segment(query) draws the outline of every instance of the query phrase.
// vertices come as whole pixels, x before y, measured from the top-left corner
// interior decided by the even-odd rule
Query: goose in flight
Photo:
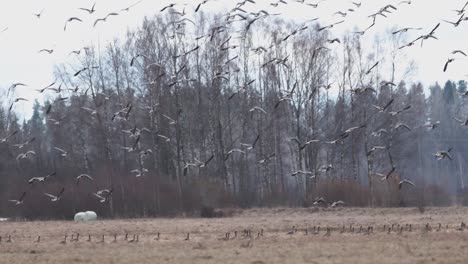
[[[24,143],[16,144],[12,145],[15,147],[18,147],[18,149],[21,149],[33,142],[35,141],[35,137],[32,137],[32,138],[25,142]]]
[[[100,67],[97,66],[93,66],[89,67],[85,67],[81,69],[76,72],[75,72],[73,76],[75,77],[79,75],[85,71],[87,71],[91,69],[96,69]]]
[[[436,128],[440,125],[440,121],[435,121],[437,122],[426,122],[423,126],[423,127],[427,127],[430,130],[432,130]]]
[[[52,49],[42,49],[38,51],[38,53],[47,52],[45,53],[51,54],[55,51]]]
[[[5,137],[1,139],[0,138],[0,143],[4,143],[9,140],[9,139],[15,135],[20,131],[18,130],[16,130],[14,131]]]
[[[331,206],[332,208],[342,206],[346,205],[345,204],[343,201],[339,200],[334,202],[331,204]]]
[[[245,154],[245,151],[244,151],[240,149],[232,149],[226,153],[224,159],[224,161],[226,161],[232,153],[236,152],[238,153]]]
[[[377,62],[367,70],[365,74],[367,75],[370,74],[373,69],[377,66],[378,66],[379,62],[380,61]]]
[[[82,109],[89,112],[91,115],[96,115],[97,114],[97,110],[94,110],[90,108],[86,107],[81,107],[81,109]]]
[[[457,12],[458,15],[461,15],[465,13],[465,10],[468,4],[468,0],[460,10],[453,10],[453,11]]]
[[[76,180],[76,185],[79,185],[80,180],[82,179],[86,179],[90,181],[94,181],[94,180],[90,175],[86,174],[79,174],[81,175],[77,176],[75,180]]]
[[[459,26],[461,22],[462,22],[464,17],[464,12],[463,15],[462,13],[460,17],[456,22],[446,21],[448,20],[443,20],[443,21],[453,25],[455,27]]]
[[[423,45],[423,41],[428,39],[431,38],[435,39],[437,40],[438,38],[434,36],[434,34],[436,30],[440,25],[440,23],[438,23],[428,34],[424,35],[423,35],[419,37],[413,41],[411,42],[416,42],[417,40],[421,40],[421,48]]]
[[[110,188],[112,189],[106,189],[108,188],[100,190],[99,190],[95,193],[101,196],[103,196],[107,197],[111,195],[113,191],[113,187]]]
[[[452,149],[452,148],[447,149],[449,150],[443,151],[439,151],[432,155],[434,155],[435,156],[437,160],[442,160],[446,158],[449,158],[447,159],[452,160],[452,155],[451,157],[450,153]]]
[[[368,151],[367,156],[369,156],[375,152],[375,151],[380,150],[384,150],[388,149],[388,147],[382,146],[376,146],[374,147],[370,150]]]
[[[199,11],[202,5],[206,4],[209,0],[204,0],[198,4],[195,10],[195,13]]]
[[[291,172],[291,176],[297,176],[302,174],[303,175],[311,175],[312,177],[313,173],[314,172],[302,170],[297,170],[298,171],[294,171],[292,174]]]
[[[392,166],[391,170],[385,175],[378,173],[376,173],[377,176],[381,176],[382,177],[381,180],[388,180],[388,179],[396,169],[396,167]]]
[[[135,3],[127,7],[120,10],[121,11],[127,11],[127,12],[131,10],[129,9],[137,5],[143,1],[144,0],[140,0]]]
[[[29,151],[28,151],[25,153],[19,154],[16,158],[16,160],[25,159],[31,157],[32,155],[36,155],[36,152],[31,150]]]
[[[96,1],[91,8],[92,9],[82,8],[78,8],[81,10],[86,11],[90,14],[91,14],[95,12],[95,9]]]
[[[141,54],[135,54],[137,55],[133,56],[130,62],[130,64],[131,68],[134,64],[137,58],[138,59],[140,57],[144,57],[146,59],[150,60],[150,59],[147,55]]]
[[[250,150],[254,149],[261,136],[260,135],[259,133],[252,144],[250,144],[240,143],[241,146],[246,147],[246,150]]]
[[[406,184],[414,187],[415,185],[415,184],[407,179],[404,179],[400,181],[398,185],[399,189],[401,189],[404,184]]]
[[[453,119],[460,123],[461,126],[468,126],[468,119],[464,120],[458,119],[454,117],[453,118]]]
[[[341,21],[336,22],[320,28],[317,31],[319,32],[326,29],[333,28],[334,26],[342,23],[346,21],[345,20],[341,20]]]
[[[378,136],[382,136],[384,134],[388,134],[388,131],[387,130],[382,128],[383,129],[380,129],[376,131],[372,132],[372,134],[371,135],[375,137]]]
[[[61,190],[57,195],[53,195],[48,193],[43,193],[50,198],[51,198],[50,202],[56,202],[60,200],[64,192],[65,188],[63,186]]]
[[[252,113],[256,111],[266,114],[268,113],[262,108],[257,106],[256,106],[252,108],[248,111]]]
[[[411,105],[409,105],[400,110],[392,112],[389,112],[390,115],[395,116],[405,111],[410,109],[411,107]]]
[[[411,131],[411,128],[407,125],[401,122],[399,122],[395,125],[394,129],[404,128],[409,131]]]
[[[108,13],[105,17],[97,19],[95,21],[93,25],[93,27],[95,27],[97,23],[103,21],[101,22],[106,22],[108,17],[112,16],[116,16],[119,15],[119,14],[115,12],[110,12],[112,13]]]
[[[104,197],[96,193],[92,193],[94,196],[98,198],[100,203],[105,203],[108,199],[108,197]]]
[[[40,12],[32,14],[35,16],[39,19],[40,19],[42,14],[44,10],[44,7]]]
[[[268,163],[271,159],[275,158],[276,154],[274,153],[271,154],[258,161],[257,160],[257,164],[264,164]]]
[[[394,101],[394,98],[393,98],[383,107],[382,107],[375,105],[371,105],[378,110],[380,111],[378,112],[385,112],[388,108]]]
[[[453,62],[455,59],[453,58],[449,58],[446,62],[443,69],[443,72],[447,72],[446,71],[448,67],[449,63]]]
[[[62,149],[57,147],[54,147],[52,148],[59,152],[61,157],[66,157],[68,154],[68,152]]]
[[[24,199],[26,195],[26,192],[23,192],[19,199],[15,200],[7,200],[10,202],[14,203],[16,205],[20,205],[24,203]]]
[[[76,21],[83,22],[80,18],[76,17],[70,17],[65,23],[64,27],[64,31],[66,31],[67,25],[69,22]]]
[[[461,50],[455,50],[450,53],[452,54],[457,54],[458,53],[464,55],[462,56],[467,56],[467,54]]]
[[[53,172],[45,176],[41,177],[34,177],[28,180],[28,184],[34,184],[36,182],[43,182],[49,178],[49,177],[57,175],[56,174],[56,172]]]
[[[15,83],[13,83],[9,88],[7,94],[7,98],[9,95],[10,91],[15,89],[19,86],[27,86],[26,84],[19,82]]]
[[[187,5],[185,4],[179,4],[175,3],[171,3],[161,9],[160,12],[162,12],[169,8],[172,8],[177,5]]]
[[[393,34],[404,33],[409,31],[410,30],[420,30],[423,28],[417,28],[408,27],[404,28],[397,30],[391,33]]]
[[[142,169],[135,169],[129,172],[134,173],[135,173],[135,177],[137,178],[146,175],[144,174],[148,172],[148,169],[144,168],[140,168]]]

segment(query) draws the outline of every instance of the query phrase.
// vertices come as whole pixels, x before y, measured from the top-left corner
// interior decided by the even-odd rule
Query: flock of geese
[[[375,233],[373,225],[366,226],[360,225],[343,225],[340,227],[332,227],[328,226],[322,227],[318,225],[311,227],[299,228],[294,225],[292,228],[286,231],[282,230],[274,230],[268,231],[262,228],[256,232],[250,228],[248,229],[229,231],[217,237],[217,240],[223,241],[246,240],[247,243],[242,243],[240,247],[251,247],[251,241],[254,239],[283,236],[294,237],[301,233],[305,236],[312,235],[316,236],[321,235],[325,237],[329,237],[333,234],[350,235],[372,235],[379,232],[382,234],[396,234],[401,235],[405,233],[409,234],[414,233],[421,232],[426,234],[432,232],[463,232],[466,228],[466,224],[463,222],[456,226],[443,225],[439,222],[435,227],[427,223],[425,225],[401,224],[386,224],[380,227],[375,226]],[[138,243],[140,240],[140,234],[132,234],[126,233],[122,235],[115,234],[111,235],[107,235],[111,239],[106,240],[106,235],[95,235],[88,234],[85,239],[80,241],[81,236],[79,232],[70,235],[66,234],[58,243],[64,245],[69,243],[83,242],[100,244],[124,242],[131,243]],[[189,241],[195,237],[195,241],[206,240],[207,238],[204,234],[187,232],[180,235],[169,232],[165,238],[163,233],[158,232],[154,234],[145,234],[145,239],[141,241],[145,243],[153,242],[176,241],[178,236],[180,241]],[[0,235],[0,243],[13,243],[19,241],[24,241],[24,237],[19,237],[16,239],[9,234],[4,241]],[[51,236],[48,242],[44,236],[38,235],[30,242],[37,243],[45,242],[50,244]]]
[[[212,41],[215,35],[223,31],[234,22],[241,22],[246,23],[242,31],[247,32],[255,22],[281,13],[271,13],[265,10],[254,12],[246,11],[248,5],[256,5],[255,0],[245,0],[236,3],[235,7],[226,14],[226,23],[212,28],[208,34],[196,38],[196,40],[204,39],[208,42]],[[134,127],[124,131],[134,143],[129,146],[123,146],[121,150],[137,154],[139,167],[130,172],[137,177],[143,177],[148,171],[144,166],[144,158],[152,153],[152,149],[142,150],[139,143],[142,136],[146,133],[153,133],[149,129]],[[300,151],[309,146],[320,143],[332,145],[341,144],[348,136],[367,126],[364,124],[349,128],[336,138],[325,140],[314,139],[303,142],[296,138],[290,138],[290,142],[296,142]],[[411,1],[402,1],[395,5],[388,4],[368,16],[371,21],[370,25],[363,30],[355,33],[360,35],[364,34],[376,24],[380,18],[385,18],[399,9],[402,5],[411,5]],[[172,23],[178,29],[189,23],[195,24],[187,15],[185,11],[187,4],[172,3],[163,7],[159,12],[170,12],[181,17]],[[86,96],[89,89],[82,91],[77,87],[73,89],[65,89],[55,81],[49,85],[36,91],[43,93],[48,90],[60,95],[47,108],[44,114],[49,115],[55,103],[67,100],[69,97],[62,97],[61,93],[66,90],[76,93],[80,92]],[[361,6],[360,2],[351,2],[350,6],[343,10],[339,10],[333,15],[341,19],[332,23],[318,27],[316,31],[330,30],[336,26],[344,23],[347,15],[358,10]],[[300,26],[280,38],[279,43],[274,43],[268,47],[257,47],[254,51],[263,53],[275,45],[279,45],[310,27],[306,24],[319,19],[315,18],[305,22]],[[398,49],[410,47],[420,41],[422,47],[424,41],[437,40],[436,32],[442,23],[437,23],[430,31],[419,36]],[[390,111],[394,98],[382,106],[374,105],[377,114],[386,114],[395,117],[411,109],[411,105],[396,110]],[[254,149],[261,135],[258,135],[252,143],[242,143],[241,148],[234,148],[226,151],[222,159],[226,160],[235,153],[243,154]],[[186,162],[182,172],[186,175],[191,167],[202,168],[208,166],[215,156],[211,155],[205,160],[201,161],[196,159],[192,162]],[[129,12],[131,8],[145,0],[141,0],[117,12],[110,12],[94,21],[93,27],[108,21],[111,17],[118,16],[120,12]],[[133,105],[130,103],[113,114],[111,120],[127,121],[132,112]],[[326,0],[311,3],[301,0],[280,0],[269,3],[274,8],[294,2],[316,8]],[[455,22],[444,21],[456,27],[468,19],[465,15],[468,1],[462,8],[456,11],[458,17]],[[107,202],[111,196],[113,188],[96,191],[93,195],[101,202]],[[274,109],[278,108],[282,102],[292,101],[296,85],[275,102]],[[264,62],[260,68],[273,64],[287,66],[288,56],[281,58],[276,58]],[[187,66],[183,65],[174,73],[168,86],[172,86],[180,82],[192,81],[179,78],[178,74]],[[44,193],[53,203],[59,201],[66,191],[63,186],[56,194]],[[438,151],[434,155],[437,160],[452,159],[451,153],[452,149]],[[7,97],[14,96],[16,89],[29,86],[21,82],[15,82],[8,88]],[[27,182],[31,185],[38,183],[45,182],[57,173],[53,172],[45,176],[32,178]],[[30,158],[36,154],[33,150],[27,150],[16,156],[17,163]],[[350,90],[355,95],[366,93],[377,93],[372,87],[361,87]],[[71,23],[82,23],[83,19],[79,17],[69,17],[64,23],[64,31],[70,28]],[[229,97],[229,101],[240,93],[244,92],[255,80],[249,80]],[[139,58],[150,59],[146,54],[135,54],[129,62],[131,67],[137,67]],[[311,178],[317,177],[314,172],[303,170],[291,172],[291,176],[304,175]],[[370,156],[379,151],[389,151],[389,146],[373,146],[366,156]],[[220,45],[220,51],[237,49],[239,45],[227,45],[231,36]],[[93,177],[87,174],[81,174],[76,177],[77,186],[81,181],[94,181]],[[198,12],[214,0],[204,0],[195,5],[194,13]],[[397,169],[392,163],[389,172],[379,174],[383,180],[389,179]],[[26,142],[12,145],[20,150],[26,149],[36,139],[32,138]],[[9,200],[12,204],[19,205],[23,204],[28,192],[23,192],[18,199]],[[72,77],[77,77],[87,71],[91,71],[98,66],[83,67],[74,73]],[[96,1],[92,6],[79,8],[88,15],[94,14],[97,3]],[[8,143],[19,131],[14,131],[0,139],[0,143]],[[393,34],[403,34],[409,31],[418,31],[423,29],[408,27],[394,31]],[[270,154],[257,161],[257,164],[265,164],[275,158],[275,154]],[[412,131],[409,125],[399,122],[392,128],[398,130],[402,129]],[[256,106],[248,111],[252,113],[268,114],[263,108]],[[377,61],[364,71],[366,75],[371,74],[381,61]],[[69,152],[56,146],[52,148],[62,157],[66,157]],[[423,127],[431,130],[437,128],[440,122],[428,122]],[[189,56],[201,47],[196,46],[176,57]],[[13,109],[14,105],[28,99],[22,98],[12,98],[9,110]],[[328,172],[334,169],[332,163],[320,167],[319,172]],[[414,186],[415,184],[407,179],[402,179],[399,183],[400,190],[405,185]],[[91,116],[97,115],[99,109],[81,108]],[[371,134],[377,137],[390,132],[383,128]],[[155,62],[146,66],[162,68],[163,72],[159,78],[166,74],[164,67]],[[449,66],[456,58],[448,58],[442,70],[447,71]],[[342,43],[339,38],[333,38],[326,41],[329,45]],[[219,72],[213,79],[226,79],[227,72]],[[176,120],[168,115],[164,115],[170,125],[176,124]],[[468,56],[461,50],[453,50],[452,55]],[[39,53],[53,54],[54,49],[40,49]],[[47,117],[48,121],[59,126],[61,121]],[[169,135],[157,134],[162,140],[170,141]],[[383,81],[380,86],[395,86],[393,82]],[[455,119],[463,126],[468,126],[468,120]],[[78,56],[86,47],[69,53]],[[40,19],[43,15],[44,9],[33,15]],[[331,89],[331,83],[320,88]],[[107,101],[111,96],[101,94]],[[330,49],[324,46],[315,51]],[[182,13],[175,8],[183,7]],[[149,112],[154,111],[154,107],[149,107]],[[309,99],[317,92],[313,91]],[[8,27],[0,31],[7,31]],[[235,60],[237,56],[229,60]],[[462,95],[468,96],[468,92]]]

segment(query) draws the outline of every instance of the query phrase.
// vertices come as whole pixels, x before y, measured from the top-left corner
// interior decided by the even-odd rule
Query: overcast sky
[[[73,56],[69,56],[70,52],[91,44],[105,46],[107,42],[116,37],[123,37],[128,28],[134,28],[142,22],[143,17],[158,14],[160,9],[170,2],[184,3],[183,1],[143,0],[128,12],[120,10],[137,2],[137,0],[97,0],[94,14],[90,14],[77,8],[91,8],[95,0],[15,0],[3,5],[0,12],[0,90],[6,91],[12,83],[21,82],[29,86],[17,88],[17,96],[33,99],[38,96],[35,90],[46,86],[54,80],[53,73],[54,65],[73,61]],[[372,47],[376,35],[384,38],[391,28],[412,27],[423,27],[421,31],[408,32],[405,37],[410,41],[422,34],[426,34],[440,21],[441,25],[435,34],[440,40],[426,40],[422,49],[419,44],[403,49],[401,60],[401,68],[406,67],[411,60],[417,64],[417,69],[412,76],[407,77],[408,81],[422,81],[426,86],[437,81],[443,84],[447,79],[456,80],[465,79],[468,72],[468,61],[460,55],[456,56],[450,54],[453,50],[460,49],[468,53],[468,20],[455,27],[441,20],[457,21],[458,15],[452,10],[462,8],[467,0],[448,0],[444,1],[424,0],[412,0],[410,5],[402,4],[398,1],[372,0],[361,0],[362,4],[359,9],[348,0],[330,0],[320,1],[317,9],[289,0],[287,5],[281,4],[276,8],[268,4],[277,1],[263,0],[255,0],[257,4],[248,4],[243,7],[246,11],[257,11],[262,8],[275,13],[281,13],[283,18],[301,20],[319,18],[318,23],[325,24],[345,19],[345,23],[333,28],[332,34],[340,38],[344,32],[367,27],[372,21],[368,16],[387,4],[394,4],[399,9],[385,18],[379,17],[375,26],[366,33],[362,39],[367,47]],[[202,7],[205,12],[213,11],[218,12],[225,11],[235,6],[235,1],[227,0],[212,0]],[[15,111],[29,116],[32,102],[15,105]],[[105,22],[93,27],[95,19],[103,17],[110,12],[118,12],[119,16],[111,17]],[[185,1],[187,13],[192,12],[200,1]],[[64,29],[65,21],[73,15],[82,19],[83,23],[74,21],[68,24],[66,32]],[[450,57],[458,58],[450,65],[448,72],[442,71],[445,61]],[[337,10],[349,13],[344,19],[334,14]],[[53,54],[37,53],[42,49],[54,49]],[[32,14],[42,12],[40,20]],[[356,12],[348,12],[348,8],[354,8]],[[318,1],[305,1],[312,4]]]

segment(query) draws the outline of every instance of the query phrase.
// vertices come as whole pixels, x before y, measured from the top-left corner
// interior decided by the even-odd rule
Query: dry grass
[[[468,257],[468,230],[456,231],[461,222],[468,222],[468,208],[428,208],[423,215],[416,208],[400,209],[359,209],[355,208],[335,209],[251,209],[231,218],[215,219],[160,219],[110,220],[81,223],[58,221],[34,222],[8,222],[0,224],[0,232],[2,239],[0,246],[1,263],[163,263],[357,263],[464,263]],[[388,234],[382,231],[382,226],[396,223],[401,225],[412,224],[413,232],[394,233]],[[340,233],[341,225],[360,227],[374,226],[374,234]],[[238,238],[225,241],[219,239],[227,232],[237,230],[239,235],[243,229],[252,229],[253,238]],[[324,230],[317,235],[310,233],[306,236],[302,230],[320,225],[323,229],[327,226],[335,229],[327,237]],[[65,234],[70,234],[81,233],[80,241],[60,244]],[[124,240],[124,233],[129,233],[130,238],[139,233],[139,243],[130,243]],[[293,225],[300,229],[295,235],[286,235]],[[256,240],[257,232],[264,228],[264,236]],[[434,227],[432,231],[424,232],[426,223]],[[440,222],[445,227],[438,232],[434,229]],[[97,243],[103,234],[107,235],[104,243]],[[162,234],[159,241],[154,240],[158,231]],[[92,242],[86,242],[88,233],[92,235]],[[190,232],[190,241],[184,241],[187,232]],[[114,233],[118,235],[116,243],[112,243]],[[42,242],[33,242],[39,234]],[[11,243],[5,242],[9,234],[12,239]]]

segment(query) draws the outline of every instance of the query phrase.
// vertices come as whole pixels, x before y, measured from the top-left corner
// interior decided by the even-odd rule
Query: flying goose
[[[428,121],[429,122],[426,122],[423,126],[423,127],[427,127],[430,130],[432,130],[436,128],[440,125],[440,121],[432,122],[432,123]]]
[[[209,0],[204,0],[198,4],[195,10],[195,13],[198,12],[202,5],[206,4]]]
[[[104,197],[96,193],[92,193],[94,196],[98,198],[100,203],[104,203],[108,200],[108,196],[106,197]]]
[[[252,113],[255,111],[258,111],[262,113],[267,114],[267,113],[263,108],[256,106],[252,108],[248,111]]]
[[[121,11],[127,11],[127,12],[131,10],[129,9],[137,5],[143,1],[144,0],[140,0],[131,5],[127,7],[120,10]]]
[[[77,176],[75,180],[76,180],[76,185],[79,185],[80,180],[82,179],[86,179],[90,181],[94,181],[94,180],[90,175],[86,174],[79,174],[81,175]]]
[[[397,30],[391,33],[394,34],[395,34],[407,32],[410,30],[420,30],[423,28],[417,28],[408,27],[404,28]]]
[[[16,205],[20,205],[24,203],[24,199],[26,195],[26,191],[25,193],[24,191],[18,200],[7,200],[10,202],[14,203]]]
[[[135,173],[135,177],[137,178],[145,175],[145,172],[146,174],[149,170],[145,168],[141,168],[139,169],[135,169],[129,172],[134,173]]]
[[[232,149],[226,153],[224,159],[224,161],[226,161],[232,153],[237,152],[242,154],[246,154],[244,153],[246,152],[240,149]]]
[[[295,172],[291,173],[291,177],[292,175],[293,177],[299,175],[311,175],[312,177],[313,173],[314,172],[302,170],[296,170],[298,171],[293,171]]]
[[[443,69],[443,72],[447,72],[446,71],[448,67],[448,64],[454,61],[456,59],[452,58],[449,58],[446,62]]]
[[[81,10],[86,11],[90,14],[91,14],[95,12],[95,8],[94,10],[96,3],[96,1],[91,8],[92,9],[82,8],[78,8]]]
[[[264,157],[264,158],[258,161],[257,160],[257,164],[264,164],[268,163],[271,159],[275,158],[276,154],[274,153],[273,153],[269,155]]]
[[[450,153],[452,149],[452,148],[447,149],[449,150],[443,151],[439,151],[432,155],[434,155],[435,156],[437,160],[442,160],[446,158],[449,158],[447,159],[452,160],[452,155],[451,157]]]
[[[187,5],[185,4],[179,4],[175,3],[171,3],[161,9],[160,12],[162,12],[169,8],[172,8],[177,5]]]
[[[80,18],[76,17],[70,17],[65,23],[64,27],[64,31],[66,31],[67,25],[69,22],[76,21],[83,22]]]
[[[9,87],[7,94],[7,98],[11,90],[14,90],[16,87],[21,86],[27,86],[26,84],[20,82],[14,83]]]
[[[404,128],[408,130],[409,131],[411,131],[411,128],[407,125],[401,122],[398,122],[394,127],[394,129]]]
[[[428,34],[424,35],[421,36],[414,40],[413,42],[415,42],[420,39],[421,39],[421,48],[423,44],[423,41],[428,39],[431,38],[435,39],[437,40],[438,38],[434,36],[435,31],[440,25],[440,23],[438,23]]]
[[[56,174],[56,172],[53,172],[45,176],[41,177],[34,177],[28,180],[28,184],[34,184],[36,182],[43,182],[49,178],[49,177],[57,175]]]
[[[38,53],[47,52],[49,54],[51,54],[55,51],[52,49],[42,49],[38,51]]]
[[[388,180],[388,179],[396,169],[396,167],[392,166],[391,170],[385,175],[378,173],[376,173],[377,176],[381,176],[382,177],[381,180]]]
[[[345,20],[341,20],[341,21],[336,22],[320,28],[319,27],[318,32],[319,32],[325,29],[333,28],[335,25],[340,24],[344,22],[345,22]]]
[[[259,140],[261,135],[259,133],[255,139],[252,144],[239,143],[241,144],[239,145],[246,147],[246,150],[250,150],[254,149],[256,145]]]
[[[411,105],[409,105],[400,110],[396,111],[389,112],[390,115],[395,116],[405,111],[410,109],[411,107]]]
[[[390,105],[394,102],[394,98],[393,98],[383,107],[382,107],[375,105],[371,105],[378,110],[380,111],[378,112],[385,112]]]
[[[460,123],[461,126],[468,126],[468,119],[464,120],[458,119],[454,117],[453,118],[453,119]]]
[[[387,130],[382,128],[383,129],[380,129],[371,133],[371,135],[375,137],[376,136],[382,136],[384,134],[388,134],[388,131]]]
[[[59,152],[60,152],[60,156],[65,157],[68,155],[68,152],[62,149],[57,147],[53,147],[53,149],[54,149]]]
[[[338,200],[338,201],[333,202],[331,205],[332,208],[337,207],[344,206],[345,204],[342,200]]]
[[[23,143],[17,144],[13,144],[14,147],[18,147],[18,149],[21,149],[31,143],[35,141],[35,137],[33,137],[27,141]]]
[[[379,63],[379,61],[377,62],[367,70],[365,74],[367,75],[371,73],[371,72]]]
[[[28,151],[25,153],[20,154],[15,158],[19,161],[21,159],[25,159],[31,157],[31,156],[36,154],[36,152],[31,150],[29,151]]]
[[[367,152],[367,156],[369,156],[375,152],[377,150],[384,150],[388,149],[388,147],[382,146],[376,146],[374,147],[370,150]]]
[[[415,184],[407,179],[404,179],[400,181],[398,185],[399,189],[401,189],[404,183],[405,184],[406,184],[414,187],[415,185]]]
[[[16,130],[14,131],[8,135],[4,138],[0,139],[0,143],[5,143],[10,138],[17,134],[19,130]]]
[[[93,66],[89,67],[85,67],[81,69],[76,72],[75,72],[73,76],[75,77],[79,75],[85,71],[87,71],[91,69],[96,69],[100,67],[97,66]]]
[[[101,22],[106,22],[108,17],[112,16],[116,16],[120,14],[117,13],[115,12],[112,12],[108,13],[105,17],[97,19],[95,21],[93,25],[93,27],[95,27],[97,23],[103,21]]]
[[[458,15],[460,15],[464,14],[466,8],[468,4],[468,0],[460,10],[453,10],[453,11],[457,12]]]
[[[48,193],[43,193],[47,196],[51,198],[51,200],[49,201],[54,202],[55,202],[59,201],[64,192],[64,188],[65,189],[63,186],[61,190],[57,195],[53,195]]]
[[[44,8],[38,13],[34,13],[33,15],[37,17],[39,19],[40,19],[42,14],[44,10]]]
[[[448,20],[443,20],[443,21],[451,24],[455,27],[459,26],[459,25],[464,19],[464,14],[461,14],[460,18],[455,22],[447,21]]]

